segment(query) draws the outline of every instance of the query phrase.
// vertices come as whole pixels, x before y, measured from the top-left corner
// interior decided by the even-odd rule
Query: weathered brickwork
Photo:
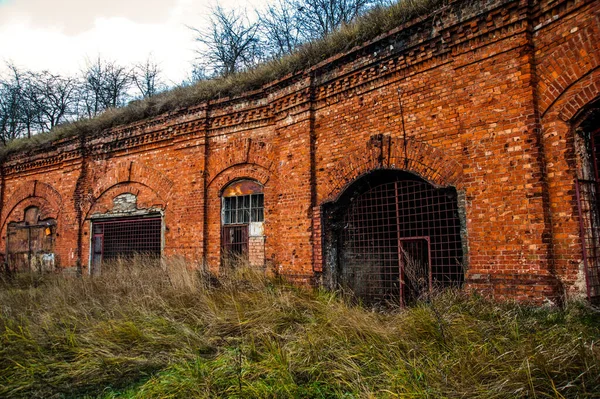
[[[26,208],[36,205],[41,211],[41,219],[51,218],[57,221],[55,248],[57,262],[62,268],[77,267],[85,274],[90,264],[91,218],[112,212],[114,198],[127,192],[137,196],[137,208],[160,212],[163,218],[163,254],[203,260],[217,272],[221,261],[222,221],[222,190],[233,181],[244,178],[257,181],[264,186],[264,237],[250,237],[250,262],[263,264],[270,270],[304,281],[318,280],[326,264],[324,253],[323,205],[336,201],[351,184],[377,169],[405,170],[438,187],[456,187],[463,226],[465,285],[501,298],[538,301],[581,291],[582,251],[575,182],[580,172],[575,125],[583,113],[600,95],[600,2],[589,0],[504,0],[472,1],[458,0],[431,16],[421,17],[351,51],[332,58],[303,72],[266,85],[262,89],[236,98],[220,99],[107,131],[95,137],[66,138],[30,152],[14,154],[3,162],[0,198],[1,248],[6,248],[7,224],[22,220]]]

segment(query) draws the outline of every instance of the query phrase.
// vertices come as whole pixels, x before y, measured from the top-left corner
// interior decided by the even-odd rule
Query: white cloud
[[[21,67],[37,70],[46,69],[65,74],[74,74],[82,68],[86,57],[94,59],[99,53],[102,57],[115,60],[123,64],[132,64],[143,61],[151,53],[160,64],[167,79],[177,83],[185,77],[190,69],[190,62],[194,56],[193,34],[185,25],[201,26],[210,10],[208,4],[193,0],[105,0],[90,7],[90,1],[76,0],[51,1],[45,0],[22,0],[5,3],[0,2],[0,59],[11,60]],[[240,2],[234,0],[220,1],[225,7],[240,7]],[[246,7],[251,11],[252,4],[261,6],[265,0],[248,0]]]

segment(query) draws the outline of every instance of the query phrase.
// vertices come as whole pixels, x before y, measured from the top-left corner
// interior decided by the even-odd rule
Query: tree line
[[[7,72],[0,76],[0,140],[3,145],[19,137],[30,137],[35,134],[49,131],[59,124],[84,118],[92,118],[109,108],[114,108],[126,105],[132,99],[149,97],[164,89],[166,85],[162,82],[158,64],[149,57],[146,62],[132,67],[122,66],[115,61],[98,58],[92,61],[88,61],[85,68],[76,76],[65,76],[45,70],[39,71],[25,70],[12,63],[5,64]]]
[[[392,5],[396,0],[271,0],[264,10],[254,11],[254,18],[250,18],[246,10],[226,9],[218,5],[212,8],[206,26],[202,28],[191,27],[195,34],[195,40],[201,44],[198,50],[198,61],[194,66],[193,75],[195,79],[227,75],[251,68],[262,62],[290,54],[306,43],[323,38],[350,22],[373,7]]]
[[[6,63],[6,72],[0,76],[0,144],[4,145],[18,137],[30,137],[35,134],[49,131],[59,124],[85,118],[93,118],[108,109],[124,106],[131,100],[150,97],[168,88],[157,62],[149,56],[145,62],[132,66],[121,65],[116,61],[100,58],[87,61],[81,72],[75,76],[63,76],[46,70],[36,71],[23,69],[12,63]],[[190,77],[180,84],[191,84],[198,80],[230,75],[253,67],[260,63],[292,53],[305,43],[325,37],[373,7],[387,5],[390,0],[274,0],[262,10],[254,10],[252,15],[245,10],[227,9],[217,4],[211,9],[204,28],[190,27],[198,46],[197,58],[191,66]]]

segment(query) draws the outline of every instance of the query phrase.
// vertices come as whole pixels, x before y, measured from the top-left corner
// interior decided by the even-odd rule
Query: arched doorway
[[[436,287],[460,286],[464,279],[463,243],[457,191],[453,188],[438,188],[412,174],[399,171],[381,170],[360,178],[343,193],[337,201],[324,207],[325,221],[325,276],[330,285],[349,289],[366,303],[390,302],[402,305],[413,301]]]
[[[576,118],[575,127],[575,138],[578,155],[578,176],[576,182],[576,191],[584,267],[587,295],[589,300],[596,303],[600,301],[600,98],[584,109]]]

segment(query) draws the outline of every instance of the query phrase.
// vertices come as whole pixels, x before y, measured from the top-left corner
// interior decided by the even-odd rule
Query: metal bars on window
[[[452,189],[436,188],[425,182],[413,180],[399,180],[374,186],[353,199],[345,213],[338,252],[342,284],[351,288],[356,295],[369,302],[391,301],[402,304],[412,300],[435,286],[449,286],[462,284],[464,277],[462,262],[463,256],[456,190]]]
[[[251,222],[260,222],[264,221],[264,198],[263,194],[253,194],[249,195],[237,196],[223,198],[223,224],[247,224]]]
[[[248,237],[248,225],[228,225],[223,227],[223,243],[224,255],[229,258],[234,257],[248,255],[248,246],[249,242]]]

